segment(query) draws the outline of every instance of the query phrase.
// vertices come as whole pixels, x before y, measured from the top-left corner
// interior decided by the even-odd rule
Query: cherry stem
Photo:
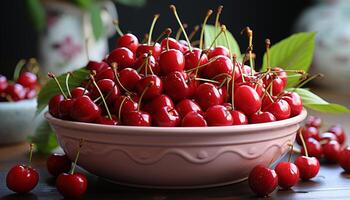
[[[115,79],[123,90],[126,91],[126,92],[131,94],[133,92],[131,92],[122,85],[119,79],[117,72],[117,62],[116,64],[115,62],[111,64],[111,66]]]
[[[226,31],[227,30],[225,25],[221,25],[224,27],[224,34],[226,42],[229,52],[230,56],[230,60],[232,61],[233,60],[232,51],[228,38]]]
[[[125,96],[122,101],[119,107],[118,118],[118,120],[121,120],[121,111],[124,104],[127,98],[130,98],[127,96]]]
[[[69,86],[69,80],[71,73],[72,72],[67,72],[66,79],[65,78],[65,83],[68,95],[70,98],[72,97]]]
[[[165,35],[171,34],[172,31],[171,28],[166,28],[157,38],[154,43],[153,45],[154,47],[156,43]]]
[[[266,48],[266,55],[267,67],[267,71],[270,71],[271,70],[270,61],[270,44],[271,44],[269,39],[267,39],[265,40]]]
[[[294,146],[293,144],[288,144],[291,148],[289,152],[288,162],[292,161],[291,160],[292,154],[293,154]]]
[[[28,161],[30,167],[31,164],[32,158],[33,153],[34,145],[33,143],[30,143],[29,148],[30,152],[29,153],[29,163]]]
[[[199,29],[199,25],[196,25],[193,30],[190,34],[189,37],[190,42],[198,31]]]
[[[185,29],[182,24],[177,12],[176,9],[175,5],[170,5],[170,9],[172,10],[177,21],[182,30],[186,40],[188,44],[189,49],[192,53],[192,47],[190,41],[188,37]]]
[[[77,166],[77,162],[80,154],[80,151],[82,147],[84,140],[82,139],[81,138],[78,145],[78,149],[75,159],[75,161],[74,161],[72,169],[70,173],[71,174],[73,175],[76,167]]]
[[[235,74],[236,62],[237,58],[236,54],[234,55],[233,56],[233,69],[231,83],[231,98],[232,110],[234,110],[234,88]]]
[[[219,27],[219,18],[222,11],[223,7],[221,4],[217,9],[217,14],[215,20],[215,35],[217,31],[217,30]],[[217,46],[217,42],[215,39],[215,48]]]
[[[207,12],[206,16],[205,17],[202,25],[202,29],[201,31],[199,45],[199,49],[203,49],[204,37],[204,33],[207,21],[213,12],[210,8]]]
[[[305,154],[306,157],[310,157],[309,156],[306,144],[301,131],[299,128],[298,132],[299,130],[299,136],[301,140],[304,150]]]
[[[214,80],[219,77],[224,76],[226,76],[226,78],[231,78],[231,75],[227,73],[222,73],[218,74],[211,78]]]
[[[89,79],[87,84],[85,85],[84,90],[82,96],[87,92],[88,88],[91,84],[91,80]]]
[[[308,78],[297,85],[294,89],[294,91],[298,88],[302,87],[303,86],[312,80],[318,77],[323,77],[324,75],[320,73],[316,74]]]
[[[158,14],[154,15],[154,17],[149,31],[149,35],[147,44],[150,45],[151,45],[151,42],[153,30],[156,22],[160,15]]]
[[[124,35],[119,26],[119,21],[117,20],[113,20],[113,23],[117,32],[120,36],[123,36]]]
[[[184,72],[188,73],[196,70],[197,70],[210,64],[215,61],[215,60],[219,58],[218,56],[213,57],[215,58],[210,59],[210,61],[206,63],[195,68],[190,69]]]
[[[67,98],[67,97],[62,88],[57,78],[53,73],[49,72],[48,75],[48,77],[54,79],[54,80],[56,83],[56,84],[58,87],[60,91],[66,100]]]
[[[15,82],[18,78],[22,69],[26,63],[26,60],[24,59],[22,59],[18,61],[15,67],[15,70],[13,75],[13,79]]]
[[[167,32],[166,45],[166,50],[169,50],[169,39],[170,35],[172,32],[170,28],[169,28]],[[178,40],[177,38],[176,40]]]
[[[104,104],[107,114],[110,120],[111,119],[112,121],[112,117],[107,104],[102,92],[101,91],[95,80],[93,75],[90,74],[90,78],[91,78],[93,84],[96,88],[99,93],[100,96]],[[115,87],[114,85],[113,87]]]
[[[178,40],[180,39],[182,33],[182,29],[180,26],[177,31],[175,39]],[[187,24],[183,24],[183,26],[185,29],[189,26]]]
[[[146,43],[147,42],[149,37],[148,33],[147,33],[145,34],[144,35],[144,36],[141,42],[142,43]]]
[[[149,83],[144,89],[141,94],[138,102],[138,106],[137,111],[140,111],[140,106],[144,95],[150,87],[154,85],[154,82],[152,81],[150,82]]]
[[[197,78],[197,77],[193,79],[206,82],[214,83],[219,84],[217,83],[221,83],[220,82],[208,79],[201,78]]]
[[[216,36],[212,42],[208,49],[211,49],[214,45],[216,41],[223,32],[226,31],[226,26],[223,26],[222,25],[221,30]]]

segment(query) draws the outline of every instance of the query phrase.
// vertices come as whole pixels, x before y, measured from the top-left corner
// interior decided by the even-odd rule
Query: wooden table
[[[221,200],[248,199],[255,199],[256,197],[250,190],[247,184],[247,181],[237,184],[221,187],[205,189],[187,190],[157,190],[130,188],[117,185],[110,183],[90,174],[86,173],[88,176],[89,184],[87,193],[82,199],[103,199],[150,200]],[[26,163],[27,157],[28,144],[23,143],[9,146],[0,147],[0,200],[57,200],[62,198],[55,188],[54,184],[54,180],[47,172],[45,166],[45,157],[34,156],[33,166],[39,170],[40,178],[38,186],[29,194],[21,195],[15,194],[7,189],[5,181],[8,170],[14,165],[18,163]],[[300,182],[291,190],[284,191],[276,190],[270,197],[270,199],[319,199],[342,199],[350,199],[350,175],[344,173],[342,169],[336,165],[322,164],[319,175],[311,181],[305,182]],[[348,134],[348,138],[350,138],[350,114],[333,115],[311,112],[311,114],[315,114],[322,117],[328,125],[336,123],[340,123],[345,129]],[[319,92],[324,98],[341,103],[350,107],[349,96],[338,94],[334,94]]]

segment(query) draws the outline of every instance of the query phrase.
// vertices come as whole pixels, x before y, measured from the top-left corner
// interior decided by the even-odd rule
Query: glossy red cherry
[[[274,115],[272,113],[268,112],[259,112],[255,113],[251,115],[249,120],[251,124],[262,123],[264,123],[276,121],[276,119]]]
[[[274,103],[270,104],[268,107],[263,110],[266,111],[267,111],[273,114],[276,118],[276,120],[282,120],[287,119],[291,116],[290,115],[291,110],[289,105],[285,100],[281,99],[277,99]]]
[[[262,103],[260,97],[256,91],[252,87],[245,85],[240,85],[235,91],[235,108],[236,108],[244,113],[244,114],[249,115],[250,115],[257,112],[260,108]]]
[[[331,163],[336,163],[338,161],[340,152],[341,150],[341,145],[336,140],[332,140],[328,142],[327,142],[324,144],[322,144],[322,152],[326,160]]]
[[[28,72],[24,72],[22,73],[21,73],[17,80],[17,84],[18,83],[27,88],[31,88],[32,89],[36,87],[37,83],[37,77],[34,73]]]
[[[178,50],[182,52],[182,47],[183,45],[175,39],[170,37],[167,37],[162,40],[160,45],[162,50],[166,50],[167,48],[167,44],[169,47],[169,49],[174,49]]]
[[[55,154],[51,154],[48,158],[46,164],[47,169],[50,174],[56,177],[57,176],[62,173],[67,173],[70,171],[72,164],[71,160],[70,160],[66,154],[62,154],[54,153]]]
[[[32,99],[36,97],[37,96],[37,92],[36,89],[31,89],[27,88],[25,89],[26,91],[25,99]]]
[[[256,165],[252,170],[249,175],[248,180],[249,185],[252,191],[261,197],[264,197],[268,195],[274,191],[278,184],[278,177],[275,171],[266,167],[261,165]]]
[[[210,107],[205,111],[204,117],[206,120],[208,124],[208,126],[229,126],[233,124],[233,120],[232,116],[230,112],[225,106],[219,105],[215,105]]]
[[[112,118],[109,118],[109,116],[100,116],[96,119],[95,123],[99,124],[108,125],[117,125],[119,124],[119,120],[118,119],[115,115],[111,115]]]
[[[339,154],[338,161],[338,162],[340,165],[345,171],[345,172],[349,173],[350,171],[350,146],[346,146],[348,147],[343,148]]]
[[[187,51],[184,56],[185,56],[185,69],[187,70],[192,69],[205,64],[208,62],[208,58],[206,54],[205,54],[201,52],[203,51],[198,48],[193,48],[192,51]],[[200,55],[202,54],[202,56]]]
[[[89,70],[93,71],[100,72],[104,70],[109,68],[109,65],[105,62],[101,61],[103,62],[99,62],[90,60],[87,65],[86,68]]]
[[[134,64],[133,68],[136,70],[138,70],[140,74],[149,75],[147,74],[152,74],[152,72],[157,75],[161,74],[160,73],[160,68],[158,63],[155,59],[154,56],[148,54],[148,53],[144,53],[146,54],[143,54],[137,58],[135,63]]]
[[[173,108],[174,106],[174,104],[172,100],[169,96],[163,94],[159,96],[158,96],[153,99],[147,104],[149,108],[145,109],[147,112],[154,113],[158,111],[160,109],[167,106]]]
[[[317,128],[313,127],[303,126],[305,127],[301,127],[299,131],[300,131],[304,139],[305,142],[308,138],[313,138],[317,140],[319,140],[319,132]],[[300,145],[302,145],[301,139],[299,134],[297,134],[296,140],[297,138],[297,143]]]
[[[144,95],[143,98],[147,100],[152,99],[162,94],[163,90],[163,83],[161,79],[157,76],[155,75],[150,75],[143,78],[137,83],[136,88],[137,93],[141,96],[141,95],[145,89],[148,85],[152,84],[147,90]]]
[[[272,95],[277,96],[283,92],[285,86],[283,81],[280,77],[273,75],[267,75],[265,79],[263,80],[266,87],[272,87]]]
[[[62,173],[57,177],[56,182],[56,186],[61,195],[66,199],[77,199],[79,198],[86,192],[88,183],[86,178],[85,175],[78,173],[70,174],[66,173]]]
[[[39,176],[39,175],[36,170],[29,166],[19,165],[15,165],[17,166],[12,167],[8,173],[6,177],[6,183],[8,188],[13,191],[19,193],[25,193],[29,192],[38,184]]]
[[[179,114],[176,110],[176,109],[172,107],[167,106],[160,109],[153,114],[152,117],[154,125],[161,127],[174,127],[178,126],[181,122],[181,119]]]
[[[190,111],[192,112],[189,112],[183,117],[182,121],[181,126],[186,127],[206,127],[207,125],[207,123],[205,119],[202,115],[195,111]]]
[[[308,126],[312,126],[318,128],[320,128],[322,125],[322,119],[319,117],[313,116],[309,116],[306,121],[305,125]]]
[[[19,101],[24,99],[26,95],[26,93],[25,89],[21,84],[15,83],[13,84],[9,84],[6,89],[5,92],[6,94],[10,96],[11,100],[15,101]]]
[[[77,87],[75,88],[70,91],[71,93],[72,98],[76,98],[84,95],[88,96],[90,95],[88,90],[82,87]]]
[[[109,79],[102,79],[96,82],[97,86],[98,86],[107,102],[107,103],[111,103],[115,101],[120,94],[120,90],[115,83],[115,82]],[[91,95],[93,99],[100,97],[100,95],[96,87],[94,86],[91,91]]]
[[[156,45],[141,44],[137,49],[136,54],[137,57],[141,56],[141,55],[146,53],[147,55],[150,51],[151,53],[157,61],[159,58],[159,56],[161,52],[161,47],[159,43],[154,44]]]
[[[222,46],[218,46],[212,49],[208,52],[208,57],[209,59],[213,58],[217,56],[224,56],[229,58],[230,56],[229,50],[226,47]]]
[[[189,95],[190,90],[183,73],[179,71],[175,71],[170,73],[163,79],[164,87],[164,93],[166,94],[172,99],[176,102],[177,101],[179,101],[183,99],[186,99]]]
[[[278,67],[274,67],[273,69],[272,67],[272,72],[276,73],[277,75],[283,82],[284,87],[286,87],[288,78],[288,76],[287,72],[283,69]]]
[[[117,63],[118,65],[118,69],[123,69],[128,67],[132,67],[135,61],[135,58],[133,52],[128,49],[124,47],[120,47],[122,48],[117,48],[112,51],[108,56],[107,61],[110,63]]]
[[[286,101],[289,105],[291,109],[290,117],[291,115],[291,117],[299,115],[302,111],[303,107],[303,104],[301,98],[297,93],[293,92],[288,92],[282,96],[282,99]]]
[[[7,78],[5,76],[1,75],[0,76],[0,93],[4,91],[5,91],[6,87],[7,89],[8,83]]]
[[[166,75],[172,72],[177,71],[181,71],[184,69],[185,65],[185,60],[184,56],[181,51],[174,49],[168,49],[170,50],[166,50],[161,53],[159,59],[159,64],[161,72],[162,75]]]
[[[333,126],[329,128],[328,132],[334,133],[337,137],[337,139],[340,144],[344,144],[344,143],[346,140],[346,135],[344,129],[340,126],[342,125],[336,124],[338,125],[333,125]]]
[[[117,43],[117,47],[125,47],[132,51],[134,53],[135,53],[139,45],[139,43],[138,38],[134,35],[130,33],[126,33],[118,38],[116,42]]]
[[[304,180],[308,180],[314,177],[318,174],[320,168],[320,164],[317,158],[313,157],[300,156],[295,159],[294,164],[298,167],[300,175],[300,178]]]
[[[223,98],[219,91],[213,84],[209,83],[203,83],[197,87],[194,97],[195,97],[195,101],[202,109],[204,111],[208,108],[215,105],[219,105],[223,103]]]
[[[335,134],[330,132],[323,132],[325,133],[321,133],[319,136],[319,139],[317,139],[321,142],[319,143],[326,143],[332,140],[336,140],[337,142],[337,138]]]
[[[139,75],[135,69],[129,68],[124,68],[126,69],[122,69],[119,73],[119,80],[123,87],[124,86],[127,90],[132,91],[135,89],[136,85],[137,84],[140,79],[141,81],[141,76]]]
[[[241,125],[248,124],[248,119],[246,115],[242,112],[237,110],[231,110],[230,112],[232,116],[233,121],[232,125]]]
[[[84,122],[92,122],[96,120],[101,114],[101,109],[87,96],[82,96],[76,98],[72,107],[70,113],[71,118],[77,121]]]
[[[189,99],[185,99],[176,104],[176,109],[180,115],[182,117],[186,116],[188,113],[194,111],[194,112],[198,112],[199,114],[203,114],[203,112],[202,110],[197,103]]]
[[[127,113],[132,111],[136,111],[138,107],[138,102],[137,104],[138,99],[132,99],[131,97],[122,95],[117,98],[114,105],[114,112],[116,116],[119,116],[119,112],[121,116],[124,116],[126,112]],[[119,120],[121,120],[120,118]]]
[[[152,123],[150,114],[146,112],[142,111],[132,111],[124,113],[123,118],[123,124],[130,126],[151,126]]]
[[[62,100],[59,104],[59,109],[58,107],[59,114],[59,118],[68,120],[69,118],[70,120],[70,112],[73,106],[75,99],[66,99]]]
[[[213,79],[214,79],[220,82],[228,76],[224,76],[221,74],[227,74],[229,77],[232,73],[233,69],[233,64],[231,60],[228,57],[224,56],[221,55],[214,58],[213,57],[214,61],[210,61],[211,63],[203,68],[201,71],[201,75],[202,74],[208,78]]]
[[[59,116],[59,106],[60,102],[64,100],[64,96],[60,94],[53,96],[50,100],[48,104],[48,109],[50,114],[55,117],[58,118]]]
[[[289,162],[279,162],[275,168],[278,178],[278,184],[281,188],[286,189],[288,189],[296,185],[299,180],[299,171],[298,167],[294,164]]]
[[[112,69],[110,68],[111,67],[107,68],[103,70],[102,70],[96,74],[95,79],[97,81],[102,79],[106,79],[115,80],[115,77]]]
[[[321,158],[323,153],[322,151],[322,147],[321,145],[316,139],[312,138],[308,138],[305,142],[308,154],[312,157]],[[304,155],[305,155],[305,150],[302,146],[301,150],[301,154]]]

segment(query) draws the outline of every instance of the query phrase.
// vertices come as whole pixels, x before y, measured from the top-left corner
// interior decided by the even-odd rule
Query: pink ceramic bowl
[[[77,153],[77,148],[80,138],[84,139],[84,144],[81,150],[78,164],[91,173],[121,184],[135,186],[165,188],[195,188],[216,186],[239,182],[246,179],[252,168],[258,164],[266,165],[282,157],[289,149],[288,145],[293,143],[301,121],[305,119],[307,113],[304,109],[300,115],[286,120],[269,123],[235,126],[199,128],[201,127],[186,128],[179,127],[173,128],[151,127],[111,126],[65,121],[53,117],[47,112],[45,116],[55,131],[60,145],[72,161]]]

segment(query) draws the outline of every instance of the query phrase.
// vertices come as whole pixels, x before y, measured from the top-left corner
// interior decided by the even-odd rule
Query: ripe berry
[[[64,119],[69,120],[70,118],[70,112],[73,106],[75,99],[66,99],[62,100],[59,104],[58,113],[59,111],[59,117],[60,119]]]
[[[163,79],[164,85],[164,91],[170,98],[176,102],[186,98],[189,96],[189,90],[190,90],[183,73],[178,71],[175,71],[170,73]]]
[[[183,45],[175,39],[170,37],[167,37],[162,40],[160,45],[162,50],[166,50],[168,45],[169,49],[173,49],[178,50],[182,52],[182,47]]]
[[[159,96],[158,96],[153,99],[147,105],[149,106],[145,109],[148,112],[153,113],[157,112],[160,109],[167,106],[173,108],[174,106],[174,104],[172,100],[169,96],[163,94]]]
[[[306,146],[309,156],[319,158],[323,157],[322,156],[322,147],[320,143],[315,139],[313,138],[308,138],[305,142]],[[301,154],[304,155],[305,155],[305,150],[303,146],[301,149]]]
[[[320,164],[317,158],[313,157],[300,156],[295,159],[294,164],[298,167],[300,175],[300,178],[304,180],[308,180],[314,177],[318,174],[320,168]]]
[[[266,196],[274,191],[278,184],[278,177],[275,171],[265,167],[266,166],[258,165],[250,172],[248,179],[248,182],[250,187],[254,193],[261,197],[265,197]]]
[[[122,86],[124,86],[127,90],[131,91],[135,90],[136,84],[137,84],[140,79],[141,81],[141,76],[139,75],[135,69],[129,68],[123,68],[119,73],[119,80]]]
[[[223,103],[223,98],[220,93],[218,89],[212,84],[210,83],[203,83],[197,87],[195,94],[195,100],[202,109],[204,111],[208,108],[215,105],[219,105]]]
[[[259,123],[264,123],[276,121],[276,119],[274,115],[269,112],[259,112],[252,114],[250,117],[250,123],[254,124]]]
[[[37,76],[34,74],[30,72],[24,72],[22,73],[21,73],[17,80],[17,84],[18,83],[27,88],[31,88],[32,89],[36,87],[37,83]]]
[[[107,61],[110,63],[117,63],[118,65],[118,69],[123,69],[129,67],[130,67],[134,64],[135,60],[135,58],[133,52],[128,49],[124,47],[120,47],[113,50],[108,56]]]
[[[183,117],[186,116],[188,113],[193,111],[199,113],[199,114],[203,114],[203,112],[202,110],[197,103],[193,101],[188,99],[185,99],[181,101],[175,107],[178,112],[182,118]]]
[[[346,135],[344,129],[340,126],[342,125],[336,124],[338,125],[334,125],[327,131],[333,133],[336,135],[336,136],[339,143],[340,144],[344,144],[344,143],[346,140]]]
[[[103,62],[92,61],[90,60],[87,65],[86,68],[91,71],[96,71],[97,73],[109,68],[109,65],[105,62],[101,61]]]
[[[137,93],[141,96],[142,93],[149,84],[153,83],[145,93],[143,98],[146,99],[152,99],[162,94],[163,88],[163,83],[161,79],[158,76],[154,75],[150,75],[143,78],[137,83],[136,88]]]
[[[236,90],[234,95],[235,97],[235,108],[236,108],[244,113],[244,114],[249,115],[250,115],[256,112],[260,109],[262,103],[260,97],[256,91],[251,87],[246,85],[240,85]]]
[[[13,84],[9,84],[6,89],[5,92],[7,94],[11,97],[11,100],[15,101],[19,101],[24,99],[26,95],[26,93],[25,89],[21,84],[15,83]]]
[[[61,173],[57,178],[56,182],[56,186],[59,192],[63,195],[65,199],[77,199],[79,198],[86,192],[87,188],[87,181],[86,177],[82,174],[78,173],[71,174],[65,173]]]
[[[290,117],[296,116],[300,114],[303,108],[303,104],[301,98],[297,93],[293,92],[287,92],[289,93],[285,93],[282,97],[282,99],[286,101],[289,105],[291,109]]]
[[[341,151],[341,147],[337,140],[332,140],[322,145],[322,151],[325,158],[328,162],[332,163],[336,163],[338,161],[340,152]]]
[[[202,54],[202,50],[201,50],[197,48],[193,48],[192,51],[187,51],[184,56],[185,56],[185,69],[187,70],[192,69],[205,64],[208,62],[208,58],[206,54]]]
[[[134,53],[135,53],[139,45],[139,43],[138,38],[134,35],[130,33],[128,33],[121,36],[117,39],[117,47],[125,47],[132,51]]]
[[[319,134],[318,136],[319,132],[318,129],[314,127],[304,126],[306,127],[301,127],[299,130],[301,133],[304,139],[304,141],[307,141],[308,138],[313,138],[317,140],[319,140]],[[300,145],[302,145],[301,138],[300,139],[300,134],[297,134],[296,140],[297,138],[297,143]]]
[[[50,100],[48,104],[48,109],[50,114],[55,117],[58,118],[59,116],[59,106],[60,102],[64,100],[64,99],[63,95],[59,94],[54,96],[50,99]]]
[[[338,162],[340,165],[345,171],[345,172],[349,173],[350,171],[350,146],[346,146],[348,147],[343,148],[339,154],[338,161]]]
[[[161,47],[159,43],[155,43],[154,45],[142,44],[141,43],[137,49],[136,54],[137,58],[138,57],[145,53],[147,54],[147,53],[151,52],[152,56],[154,56],[154,57],[157,61],[161,52]]]
[[[294,164],[289,162],[281,162],[279,163],[278,163],[275,169],[276,172],[278,177],[278,184],[281,188],[286,189],[288,189],[296,185],[299,180],[299,171],[298,167]]]
[[[183,117],[181,126],[186,127],[205,127],[207,126],[207,122],[206,121],[202,115],[195,111],[192,111],[188,113]]]
[[[101,109],[87,96],[80,96],[82,97],[77,97],[74,102],[70,112],[70,115],[74,120],[82,122],[93,122],[99,117],[101,113]]]
[[[318,129],[319,128],[321,127],[322,123],[322,119],[320,117],[310,116],[309,116],[306,121],[305,125],[308,126],[312,126]]]
[[[71,168],[71,161],[67,156],[66,154],[60,154],[54,153],[49,156],[46,163],[47,169],[51,175],[55,176],[55,177],[62,173],[68,173]]]
[[[115,101],[120,94],[120,90],[115,83],[115,82],[109,79],[102,79],[96,82],[96,83],[98,87],[102,93],[108,104],[109,104]],[[93,99],[100,97],[100,95],[97,88],[94,86],[91,90],[91,95]]]
[[[167,106],[160,109],[152,115],[153,122],[156,126],[163,127],[175,127],[179,125],[181,123],[180,116],[176,110],[177,109]]]
[[[39,176],[39,175],[36,170],[29,166],[19,165],[15,165],[17,166],[12,167],[8,173],[6,177],[6,183],[8,188],[13,191],[19,193],[25,193],[29,192],[38,184]]]
[[[219,105],[215,105],[208,108],[205,113],[204,116],[209,126],[229,126],[233,124],[233,120],[232,116],[230,112],[225,106]]]
[[[276,101],[271,104],[266,108],[264,108],[264,111],[267,111],[273,114],[276,118],[276,120],[282,120],[287,119],[291,116],[290,115],[291,110],[289,105],[285,100],[281,99],[277,99]]]
[[[233,64],[231,60],[228,57],[224,56],[218,56],[212,59],[216,59],[213,61],[211,61],[211,63],[203,68],[201,72],[206,77],[212,79],[214,79],[220,82],[226,77],[222,75],[224,74],[231,75],[233,70]]]
[[[241,125],[248,124],[248,119],[246,115],[242,112],[237,110],[231,110],[230,112],[232,116],[233,121],[232,125]]]
[[[208,57],[209,59],[213,58],[217,56],[224,56],[229,58],[230,57],[230,53],[228,49],[226,47],[222,46],[218,46],[212,49],[208,52]]]
[[[168,49],[170,50],[166,50],[161,53],[159,59],[159,64],[161,72],[162,75],[166,75],[172,72],[177,71],[181,71],[184,69],[185,65],[185,60],[184,56],[181,51],[174,49]]]
[[[7,89],[8,83],[7,78],[5,76],[1,75],[0,76],[0,93],[4,91],[5,91],[6,87]]]

